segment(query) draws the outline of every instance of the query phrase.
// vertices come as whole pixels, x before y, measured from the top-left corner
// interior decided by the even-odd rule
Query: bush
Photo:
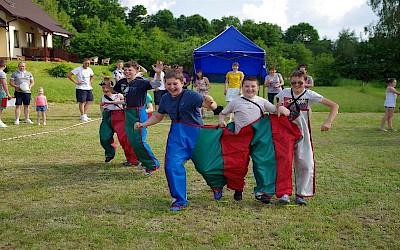
[[[62,63],[53,68],[49,69],[48,72],[52,77],[66,77],[66,76],[72,69],[71,67],[66,64]]]

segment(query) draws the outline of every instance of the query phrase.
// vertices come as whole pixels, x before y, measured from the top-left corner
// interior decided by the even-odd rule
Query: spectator
[[[6,74],[4,71],[4,70],[6,67],[6,61],[2,59],[0,59],[0,100],[6,100],[6,98],[11,100],[11,96],[8,89],[7,82]],[[5,108],[6,110],[6,102],[4,106],[2,102],[2,104],[0,107],[0,127],[7,127],[7,125],[3,123],[3,122],[1,119],[2,112]]]
[[[9,84],[15,88],[15,96],[16,100],[15,107],[15,120],[14,124],[19,126],[20,122],[21,106],[22,104],[24,106],[24,110],[25,120],[27,124],[34,124],[29,118],[29,114],[30,112],[29,107],[31,99],[31,89],[34,84],[34,80],[33,76],[30,72],[26,71],[26,66],[25,62],[18,62],[18,70],[11,75]]]
[[[76,84],[76,97],[79,107],[80,115],[80,119],[86,122],[92,119],[87,116],[88,110],[90,106],[94,99],[92,91],[92,87],[91,85],[93,81],[94,77],[93,71],[90,67],[90,59],[86,58],[83,61],[83,65],[74,69],[67,74],[67,78]],[[73,75],[76,75],[76,80],[73,79]]]

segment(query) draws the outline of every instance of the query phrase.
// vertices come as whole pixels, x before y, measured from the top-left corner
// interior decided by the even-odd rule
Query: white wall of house
[[[22,48],[28,47],[28,33],[33,34],[34,39],[30,47],[40,48],[44,48],[44,42],[43,31],[37,27],[23,20],[13,20],[10,16],[6,16],[4,12],[0,11],[0,17],[7,22],[9,22],[9,30],[7,33],[5,28],[0,28],[0,57],[9,57],[14,58],[18,55],[22,55]],[[50,33],[47,37],[47,48],[53,48],[52,36]],[[15,32],[19,33],[18,34],[18,45],[15,39]],[[10,41],[11,55],[9,53],[8,41]],[[10,36],[10,38],[7,37]]]

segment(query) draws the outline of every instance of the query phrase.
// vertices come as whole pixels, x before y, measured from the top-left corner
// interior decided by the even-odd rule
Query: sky
[[[377,16],[367,4],[367,0],[120,0],[122,6],[131,7],[137,5],[141,5],[145,6],[149,14],[154,14],[163,9],[167,9],[171,11],[177,19],[181,15],[190,16],[195,14],[199,14],[210,21],[213,19],[220,19],[225,16],[233,16],[237,17],[242,21],[248,19],[254,20],[256,23],[261,22],[266,22],[279,25],[284,31],[292,25],[296,25],[302,22],[310,23],[318,32],[321,39],[326,38],[334,40],[338,39],[338,34],[344,29],[348,29],[355,32],[358,37],[366,38],[364,32],[364,27],[378,20]]]

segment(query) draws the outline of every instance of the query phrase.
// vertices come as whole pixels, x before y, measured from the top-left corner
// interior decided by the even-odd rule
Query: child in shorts
[[[46,111],[49,110],[48,105],[47,98],[44,94],[44,90],[43,87],[39,87],[37,90],[38,95],[36,96],[35,101],[35,108],[37,112],[37,125],[41,125],[41,120],[43,121],[42,125],[46,125]]]

